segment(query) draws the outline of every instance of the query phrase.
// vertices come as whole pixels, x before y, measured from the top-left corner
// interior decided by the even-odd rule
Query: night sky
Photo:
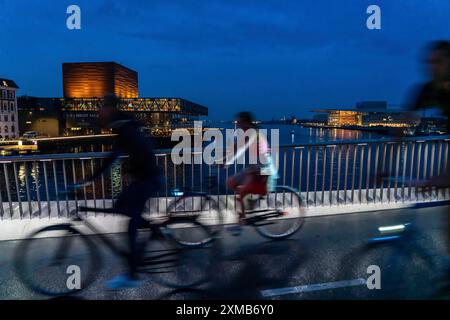
[[[410,87],[426,77],[420,61],[421,48],[430,40],[450,38],[450,0],[341,0],[292,1],[234,0],[181,0],[173,1],[133,0],[41,1],[0,0],[0,77],[14,79],[21,88],[19,94],[47,97],[62,97],[62,76],[61,63],[81,61],[116,61],[139,72],[139,89],[141,97],[182,97],[209,107],[211,119],[230,119],[236,111],[245,109],[255,112],[261,120],[293,114],[302,117],[310,116],[309,110],[321,107],[354,106],[358,100],[387,100],[391,106],[404,104]],[[71,4],[80,5],[82,13],[82,30],[69,31],[66,27],[66,7]],[[374,3],[381,7],[382,30],[368,30],[366,26],[366,7]]]

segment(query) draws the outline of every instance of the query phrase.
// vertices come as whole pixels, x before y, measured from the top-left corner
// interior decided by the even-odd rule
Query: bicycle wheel
[[[208,229],[196,221],[191,219],[179,219],[173,220],[169,220],[156,232],[153,235],[146,245],[144,256],[144,265],[139,271],[152,274],[156,282],[171,288],[189,288],[197,286],[207,281],[213,260],[213,247],[210,241],[204,243],[203,238],[210,237]],[[199,245],[195,246],[184,246],[179,244],[175,239],[175,235],[180,228],[188,228],[190,233],[197,236],[198,240],[194,241]]]
[[[200,193],[194,194],[185,195],[177,199],[170,204],[167,209],[167,215],[171,220],[181,218],[195,219],[209,231],[203,234],[209,238],[198,239],[192,243],[192,235],[189,229],[179,229],[174,239],[181,244],[187,246],[197,246],[210,241],[220,232],[223,226],[223,215],[218,201],[211,196]]]
[[[18,276],[28,288],[35,292],[49,296],[64,296],[74,294],[88,287],[95,279],[96,272],[100,269],[100,260],[92,240],[83,235],[69,224],[63,224],[46,227],[31,234],[28,239],[21,241],[16,251],[14,259],[15,269]]]
[[[267,218],[254,224],[258,233],[265,237],[272,239],[284,239],[290,236],[299,230],[303,226],[305,218],[304,217],[305,211],[300,197],[297,191],[287,186],[276,186],[274,191],[269,193],[266,198],[258,201],[259,210],[252,210],[255,211],[263,211]]]

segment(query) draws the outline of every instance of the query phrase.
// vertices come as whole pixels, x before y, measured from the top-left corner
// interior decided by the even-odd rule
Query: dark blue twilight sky
[[[258,118],[269,118],[292,114],[307,116],[312,108],[321,107],[354,106],[358,100],[383,99],[395,106],[404,103],[409,87],[424,77],[423,69],[419,63],[420,50],[427,41],[442,38],[450,39],[450,0],[321,0],[311,1],[221,0],[145,0],[38,0],[0,0],[0,76],[14,79],[21,86],[20,94],[57,97],[62,95],[61,63],[77,61],[116,61],[138,71],[140,95],[146,97],[182,97],[209,106],[212,119],[229,119],[237,110],[248,109],[258,113]],[[82,11],[82,31],[69,31],[66,27],[66,7],[71,4],[78,4]],[[381,7],[382,30],[368,30],[366,26],[366,7],[374,3]]]

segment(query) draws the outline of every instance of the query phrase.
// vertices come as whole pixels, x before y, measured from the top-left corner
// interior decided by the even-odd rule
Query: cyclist
[[[431,107],[438,107],[441,111],[443,115],[447,117],[447,134],[450,133],[450,41],[437,41],[430,44],[428,48],[427,57],[428,70],[431,76],[431,80],[420,86],[416,92],[418,92],[415,97],[410,107],[411,111],[415,111]],[[433,187],[442,188],[446,188],[450,187],[450,166],[445,164],[446,171],[424,183],[420,186],[427,188]],[[447,217],[447,268],[449,279],[450,277],[450,217]]]
[[[251,200],[245,201],[246,196],[250,194],[265,195],[273,186],[273,182],[276,177],[276,172],[270,156],[269,144],[266,138],[258,132],[257,127],[254,123],[254,118],[250,112],[245,111],[236,114],[236,127],[242,131],[247,139],[244,145],[238,147],[233,157],[226,160],[226,165],[234,164],[240,157],[244,157],[246,152],[250,164],[234,176],[230,177],[227,182],[229,188],[237,193],[238,200],[240,204],[240,210],[237,210],[239,225],[233,229],[236,233],[240,233],[240,225],[244,224],[245,212],[245,208],[252,205]]]
[[[414,111],[421,109],[432,107],[437,107],[442,111],[443,115],[450,119],[450,41],[437,41],[429,45],[427,61],[431,80],[419,86],[417,92],[418,92],[410,108]],[[450,122],[447,120],[447,132],[450,132]]]
[[[161,186],[162,176],[161,172],[157,165],[152,140],[144,135],[140,130],[141,124],[129,116],[119,112],[118,107],[119,99],[112,95],[104,96],[104,104],[99,110],[99,119],[103,126],[110,128],[117,134],[111,155],[106,159],[101,167],[88,181],[82,184],[83,186],[100,177],[103,172],[115,161],[122,155],[127,155],[129,163],[129,171],[131,182],[129,186],[119,195],[114,207],[114,211],[122,213],[130,218],[128,228],[129,253],[130,253],[128,262],[129,270],[128,274],[117,276],[107,282],[106,285],[111,289],[119,289],[136,287],[141,284],[136,273],[139,262],[144,249],[143,244],[138,243],[137,236],[138,229],[145,221],[141,216],[147,201]]]

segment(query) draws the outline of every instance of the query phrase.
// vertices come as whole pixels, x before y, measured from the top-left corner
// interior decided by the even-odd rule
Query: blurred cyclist
[[[412,111],[428,108],[438,107],[447,119],[447,134],[450,134],[450,41],[437,41],[430,44],[427,51],[426,62],[431,79],[427,82],[419,87],[416,95],[411,106]],[[448,163],[444,165],[446,171],[424,183],[422,186],[426,188],[435,187],[439,189],[450,187],[450,167]],[[448,272],[450,277],[450,217],[447,217],[447,236]]]
[[[254,122],[252,114],[246,111],[236,114],[236,127],[242,130],[246,138],[244,146],[239,146],[234,155],[231,159],[227,159],[226,164],[229,165],[233,164],[241,157],[245,157],[249,163],[245,168],[234,176],[230,177],[227,182],[229,188],[237,193],[238,200],[240,204],[240,210],[237,210],[239,217],[239,225],[244,224],[245,212],[245,208],[252,205],[252,200],[249,199],[245,200],[246,196],[252,194],[256,194],[262,196],[267,194],[273,184],[273,179],[276,178],[276,171],[271,160],[268,141],[264,135],[259,134],[258,129]],[[238,226],[233,229],[236,233],[240,233],[240,227]],[[256,159],[255,163],[250,159]]]
[[[426,60],[428,71],[431,77],[429,81],[424,84],[420,85],[417,91],[418,92],[411,106],[412,110],[416,110],[428,108],[437,107],[441,110],[443,115],[447,117],[447,132],[450,132],[450,60],[450,41],[436,41],[429,45]]]
[[[102,166],[88,181],[96,180],[115,161],[122,155],[127,155],[129,163],[129,171],[131,182],[129,186],[119,195],[114,207],[114,212],[119,212],[129,217],[128,234],[130,256],[128,262],[129,270],[128,274],[118,276],[108,281],[106,286],[112,289],[119,289],[136,287],[140,285],[136,272],[142,254],[144,249],[142,244],[137,242],[137,233],[138,229],[145,221],[142,217],[146,201],[158,191],[161,185],[162,177],[161,172],[157,165],[152,140],[144,135],[140,130],[142,125],[129,116],[119,112],[118,107],[119,99],[112,95],[104,97],[104,105],[99,110],[99,119],[103,126],[110,128],[117,134],[113,146],[113,152],[104,162]]]

